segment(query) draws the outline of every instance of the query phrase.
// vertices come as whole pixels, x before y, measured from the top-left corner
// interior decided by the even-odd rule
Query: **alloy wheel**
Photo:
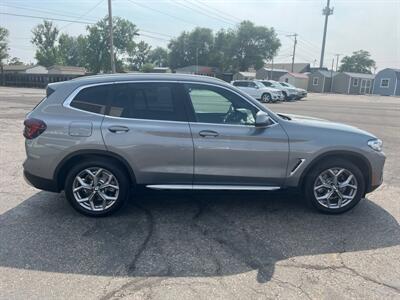
[[[72,185],[72,191],[76,202],[85,209],[91,211],[103,211],[108,209],[113,206],[118,198],[120,188],[118,181],[114,175],[109,171],[103,168],[97,167],[90,167],[92,168],[87,168],[77,174]]]
[[[314,195],[319,204],[327,208],[332,209],[336,209],[341,208],[351,203],[356,196],[357,192],[358,186],[357,180],[354,174],[345,168],[336,167],[334,168],[330,168],[320,173],[316,179],[314,183]]]

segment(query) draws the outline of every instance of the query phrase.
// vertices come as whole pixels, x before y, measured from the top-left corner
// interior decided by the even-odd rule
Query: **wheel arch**
[[[303,189],[305,180],[308,174],[317,164],[323,160],[336,158],[341,159],[347,160],[355,164],[360,170],[364,176],[366,191],[370,189],[371,181],[372,168],[367,158],[366,158],[361,154],[355,152],[343,150],[338,150],[336,151],[331,151],[323,153],[319,155],[311,161],[303,171],[300,177],[298,186]]]
[[[104,158],[113,160],[115,163],[120,165],[127,173],[132,184],[136,184],[136,178],[134,172],[128,162],[124,158],[119,155],[109,151],[101,150],[87,149],[89,150],[79,150],[69,154],[59,163],[54,173],[53,177],[59,190],[63,190],[64,186],[65,179],[67,175],[70,166],[77,162],[81,160],[93,158]]]

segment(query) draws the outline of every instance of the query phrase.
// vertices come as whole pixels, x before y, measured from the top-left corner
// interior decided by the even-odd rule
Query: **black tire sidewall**
[[[127,174],[117,165],[103,160],[94,159],[92,160],[87,160],[80,163],[71,168],[67,175],[64,188],[65,194],[67,199],[74,209],[83,214],[88,216],[95,217],[101,217],[106,216],[111,214],[117,210],[122,207],[125,202],[129,192],[129,188],[130,182]],[[111,207],[106,210],[102,211],[90,211],[79,205],[74,196],[72,190],[73,181],[78,173],[89,167],[98,167],[103,168],[111,172],[116,178],[119,184],[119,194],[117,199]]]
[[[365,192],[365,180],[363,175],[359,168],[355,164],[350,161],[345,160],[341,159],[330,159],[320,163],[316,166],[311,169],[306,176],[304,188],[304,194],[308,205],[316,209],[321,212],[331,214],[338,214],[343,213],[351,209],[358,204],[363,197]],[[357,192],[355,197],[352,202],[341,208],[335,209],[326,208],[317,201],[314,195],[314,183],[316,179],[323,171],[333,167],[344,168],[350,171],[356,178],[358,185]]]
[[[271,96],[267,93],[263,93],[265,94],[262,94],[261,98],[261,102],[266,103],[272,102],[271,101]],[[265,97],[266,99],[263,98]]]

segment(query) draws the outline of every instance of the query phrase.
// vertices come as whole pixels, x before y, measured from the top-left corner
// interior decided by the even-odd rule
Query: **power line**
[[[157,12],[157,13],[165,15],[170,17],[176,20],[178,20],[182,22],[184,22],[191,25],[197,26],[199,25],[190,22],[186,20],[176,16],[170,14],[148,6],[143,4],[144,3],[139,3],[135,1],[131,0],[126,0],[136,5],[147,9],[150,10]]]
[[[204,11],[197,9],[199,8],[191,7],[183,3],[179,2],[173,2],[174,5],[182,7],[190,11],[194,11],[201,14],[219,21],[232,25],[234,23],[226,21],[213,15],[209,14]],[[189,4],[193,4],[195,3],[191,3]]]
[[[197,11],[199,11],[199,12],[212,17],[217,20],[221,21],[228,24],[233,25],[237,22],[226,17],[224,16],[226,15],[220,15],[214,11],[209,9],[208,7],[200,5],[198,2],[192,2],[186,1],[186,3],[191,5],[197,7]]]
[[[83,13],[83,14],[76,18],[76,20],[78,20],[84,17],[90,13],[100,5],[104,0],[101,0],[98,2],[92,7],[88,10]],[[74,23],[71,23],[73,22],[69,23],[61,27],[60,26],[60,30],[64,29]]]
[[[38,12],[49,13],[53,15],[64,16],[64,17],[79,18],[79,16],[77,15],[67,14],[63,13],[59,13],[56,11],[40,9],[28,7],[23,7],[6,4],[0,4],[1,5],[5,7],[21,9],[22,10],[34,11]],[[90,21],[96,21],[95,19],[91,19]]]
[[[213,7],[212,10],[216,12],[222,14],[220,15],[224,15],[230,18],[235,22],[239,22],[243,21],[241,19],[229,14],[226,12],[221,12],[223,11],[216,9],[218,8]],[[199,5],[202,5],[203,7],[207,7],[207,9],[208,9],[207,5],[201,1],[200,1],[195,2]]]
[[[36,16],[21,14],[17,14],[0,12],[1,15],[5,15],[21,17],[29,18],[51,20],[56,21],[69,22],[83,24],[95,24],[94,22],[82,21],[74,20],[64,19],[49,17]]]

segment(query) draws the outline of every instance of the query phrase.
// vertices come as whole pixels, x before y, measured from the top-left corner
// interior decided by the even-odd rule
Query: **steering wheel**
[[[241,124],[246,122],[247,116],[246,114],[242,112],[237,110],[231,105],[228,111],[223,120],[225,124]]]

